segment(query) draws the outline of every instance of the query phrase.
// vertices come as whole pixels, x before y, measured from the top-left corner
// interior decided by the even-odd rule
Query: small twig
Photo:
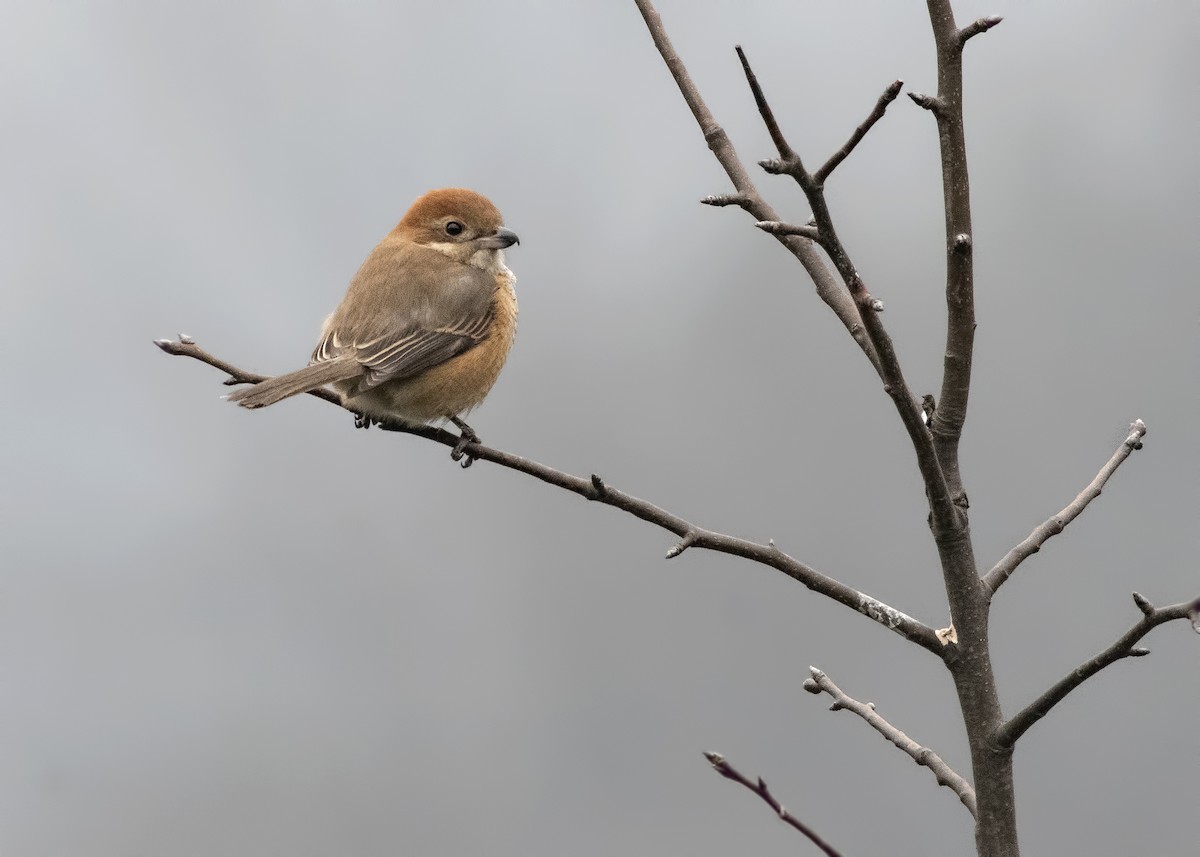
[[[748,210],[750,202],[749,198],[745,195],[740,193],[732,194],[718,194],[706,196],[700,199],[700,203],[706,205],[715,207],[738,206]]]
[[[944,659],[948,657],[930,627],[894,608],[819,572],[770,544],[761,544],[702,528],[653,504],[611,487],[595,475],[586,479],[563,472],[534,461],[471,441],[462,448],[465,454],[478,461],[487,461],[525,474],[593,501],[612,506],[673,533],[692,546],[740,557],[774,568],[809,588],[850,608]],[[191,342],[157,340],[155,344],[169,354],[190,357],[226,372],[240,383],[254,383],[266,377],[244,371],[208,353]],[[433,426],[384,421],[378,424],[382,430],[415,435],[454,448],[461,440],[455,434]],[[310,391],[315,396],[342,408],[340,399],[327,389]]]
[[[965,44],[970,38],[988,31],[1002,22],[1003,18],[1000,16],[991,16],[978,19],[957,32],[957,37],[960,44]]]
[[[789,145],[780,128],[741,46],[736,44],[735,50],[741,63],[746,78],[760,114],[771,138],[779,153],[781,161],[803,172],[803,167],[798,155]]]
[[[1085,681],[1106,667],[1127,657],[1145,656],[1150,650],[1134,647],[1148,632],[1157,626],[1176,619],[1189,618],[1194,629],[1200,632],[1197,615],[1200,610],[1200,599],[1155,609],[1141,594],[1134,593],[1134,601],[1143,615],[1141,619],[1110,646],[1076,668],[1046,691],[1032,703],[1001,726],[995,735],[995,743],[1002,748],[1011,748],[1030,727],[1049,713],[1052,708]]]
[[[773,235],[796,235],[804,237],[819,243],[821,239],[819,231],[815,225],[808,224],[802,225],[773,221],[760,221],[755,223],[755,226],[763,231]]]
[[[1152,615],[1155,609],[1152,603],[1138,592],[1134,591],[1132,594],[1132,598],[1139,610],[1146,616]]]
[[[934,751],[919,744],[879,715],[872,703],[865,703],[848,696],[820,669],[810,666],[811,678],[804,682],[803,688],[813,694],[827,693],[834,699],[830,710],[846,709],[858,715],[890,742],[906,753],[919,765],[927,767],[933,773],[938,784],[947,787],[957,794],[966,808],[975,816],[977,811],[975,791],[969,782],[955,771]]]
[[[828,177],[854,149],[865,136],[872,126],[882,118],[887,108],[897,97],[903,86],[903,80],[896,79],[884,92],[879,98],[873,110],[863,123],[858,126],[848,141],[825,162],[814,174],[815,181],[822,184]]]
[[[983,578],[987,587],[994,593],[1007,580],[1024,560],[1041,549],[1042,545],[1051,538],[1060,533],[1095,499],[1101,494],[1106,483],[1116,470],[1136,449],[1140,449],[1147,430],[1144,422],[1138,418],[1130,425],[1130,433],[1087,487],[1066,507],[1034,529],[1029,536],[1009,551]]]
[[[680,555],[697,541],[699,534],[695,531],[689,531],[680,542],[668,550],[666,554],[666,559],[672,559]]]
[[[814,831],[787,811],[772,794],[764,780],[760,776],[755,783],[734,768],[721,754],[705,750],[704,756],[721,776],[742,785],[760,797],[776,814],[780,819],[804,835],[829,857],[840,857],[840,853],[824,840]]]
[[[914,92],[908,92],[908,96],[915,104],[924,109],[936,114],[944,108],[944,104],[937,98],[924,93]]]

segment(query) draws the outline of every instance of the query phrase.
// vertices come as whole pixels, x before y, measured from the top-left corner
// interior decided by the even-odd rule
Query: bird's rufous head
[[[485,197],[471,190],[459,188],[446,188],[429,191],[416,200],[395,228],[394,233],[405,239],[437,250],[459,261],[487,269],[503,266],[502,250],[519,242],[518,235],[503,227],[503,218],[493,203]]]

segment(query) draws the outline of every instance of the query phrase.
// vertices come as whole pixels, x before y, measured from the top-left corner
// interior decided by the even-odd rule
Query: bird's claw
[[[355,427],[361,429],[366,429],[379,422],[378,420],[362,413],[354,413],[355,421]]]
[[[466,453],[466,447],[471,444],[479,442],[479,438],[472,432],[462,434],[452,450],[451,455],[452,460],[457,461],[463,469],[470,467],[475,461],[474,457]]]
[[[470,467],[474,462],[474,457],[466,453],[466,447],[472,443],[479,444],[481,440],[477,433],[464,421],[457,417],[451,417],[452,422],[460,429],[460,436],[451,453],[452,460],[458,461],[463,469]]]

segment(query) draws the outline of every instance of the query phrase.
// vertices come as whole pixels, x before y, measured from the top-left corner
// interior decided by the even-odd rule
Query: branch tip
[[[782,159],[778,158],[760,160],[758,164],[763,170],[772,175],[781,175],[790,173],[790,165]]]
[[[908,96],[915,104],[923,109],[933,112],[938,112],[941,108],[940,101],[935,97],[923,93],[915,92],[908,92]]]
[[[1155,608],[1149,600],[1135,590],[1132,594],[1132,598],[1135,604],[1144,615],[1149,616],[1153,614]]]
[[[1129,657],[1140,657],[1148,655],[1152,652],[1150,649],[1142,647],[1136,647],[1129,650]]]
[[[781,820],[805,836],[825,853],[829,857],[840,857],[839,852],[821,838],[818,834],[786,810],[770,791],[764,779],[758,776],[754,782],[742,774],[735,768],[720,754],[704,750],[703,754],[715,770],[723,777],[739,784],[753,792],[775,812]]]
[[[680,542],[668,550],[666,554],[666,559],[672,559],[680,555],[696,542],[699,534],[694,530],[689,530]]]
[[[745,206],[749,200],[744,194],[738,193],[730,194],[716,194],[703,197],[699,200],[701,204],[717,207],[722,207],[734,205],[739,206]]]
[[[969,25],[958,31],[957,36],[960,45],[965,44],[970,38],[988,31],[1002,22],[1003,16],[986,16],[978,19]]]
[[[816,226],[811,224],[800,225],[777,221],[756,221],[755,226],[761,230],[775,236],[783,236],[796,235],[816,241],[820,241],[820,233]]]

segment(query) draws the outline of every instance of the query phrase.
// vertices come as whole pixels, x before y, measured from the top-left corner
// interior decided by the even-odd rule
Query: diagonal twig
[[[947,787],[957,794],[964,805],[974,817],[977,811],[975,791],[969,782],[954,770],[934,751],[917,743],[877,713],[873,703],[864,703],[847,695],[820,669],[810,666],[811,678],[804,682],[803,688],[813,694],[828,693],[834,701],[829,710],[846,709],[858,715],[889,741],[907,754],[919,765],[925,766],[933,773],[938,784]]]
[[[840,853],[824,840],[814,831],[786,810],[772,794],[764,780],[760,776],[755,783],[734,768],[721,754],[705,750],[704,756],[721,776],[742,785],[760,797],[776,814],[780,819],[807,837],[829,857],[840,857]]]
[[[858,612],[942,658],[951,656],[938,640],[932,628],[878,600],[823,574],[780,550],[773,542],[762,544],[702,528],[653,504],[612,487],[595,475],[586,480],[523,457],[473,442],[462,445],[462,451],[472,459],[491,462],[525,474],[593,501],[612,506],[673,533],[683,540],[667,554],[670,559],[690,547],[710,550],[751,560],[778,570],[810,589]],[[155,344],[168,354],[190,357],[219,369],[230,376],[228,383],[253,383],[264,380],[265,376],[247,372],[205,351],[188,337],[176,341],[156,339]],[[462,440],[453,433],[428,425],[416,426],[398,422],[384,422],[379,425],[385,430],[416,435],[452,448],[457,447]],[[339,397],[327,390],[314,390],[313,395],[341,407]]]
[[[1151,629],[1170,621],[1187,618],[1191,621],[1194,629],[1200,632],[1200,597],[1190,602],[1184,602],[1156,609],[1146,598],[1135,592],[1132,598],[1143,614],[1141,619],[1111,645],[1076,668],[1046,691],[1032,703],[1001,726],[995,735],[995,743],[1002,748],[1011,748],[1030,727],[1049,713],[1052,708],[1085,681],[1106,667],[1124,658],[1145,656],[1151,652],[1147,649],[1135,646]]]
[[[997,591],[1024,560],[1041,549],[1042,545],[1054,536],[1060,533],[1095,499],[1101,494],[1106,483],[1116,470],[1134,451],[1142,447],[1142,440],[1147,430],[1144,422],[1138,418],[1130,425],[1130,433],[1095,477],[1076,498],[1059,512],[1034,529],[1029,536],[1009,551],[983,578],[985,585],[993,592]]]
[[[823,183],[828,177],[854,149],[865,136],[874,124],[882,118],[887,108],[897,97],[903,86],[903,80],[896,79],[884,92],[879,98],[872,112],[863,123],[858,126],[848,141],[825,162],[814,174],[814,179],[819,183]]]

